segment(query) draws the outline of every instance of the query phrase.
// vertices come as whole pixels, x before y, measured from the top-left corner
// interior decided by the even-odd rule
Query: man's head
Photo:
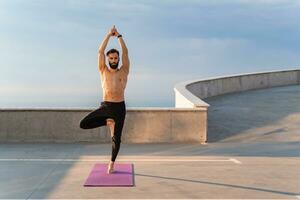
[[[110,66],[110,68],[115,69],[119,68],[118,67],[119,61],[119,51],[113,48],[114,49],[109,49],[111,50],[107,51],[106,56],[108,57],[108,61]]]

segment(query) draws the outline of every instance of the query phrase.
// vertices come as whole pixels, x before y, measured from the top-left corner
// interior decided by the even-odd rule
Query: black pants
[[[119,102],[117,102],[103,101],[98,109],[94,110],[81,120],[80,124],[80,128],[85,129],[90,129],[106,125],[106,119],[110,118],[114,120],[115,123],[114,132],[112,139],[112,150],[111,161],[115,161],[116,158],[120,148],[122,131],[126,114],[126,108],[125,101]]]

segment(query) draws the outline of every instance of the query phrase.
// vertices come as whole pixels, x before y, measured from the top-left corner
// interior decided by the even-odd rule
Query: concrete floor
[[[235,142],[270,141],[300,141],[299,127],[300,121],[300,85],[293,85],[289,86],[276,87],[268,89],[262,89],[213,97],[207,98],[204,100],[210,104],[208,111],[208,142]]]
[[[103,199],[107,198],[122,199],[300,199],[300,135],[299,131],[300,105],[300,86],[288,86],[224,96],[207,100],[210,104],[208,137],[209,141],[208,145],[190,144],[122,144],[118,157],[117,162],[134,163],[135,179],[135,187],[86,187],[82,186],[95,163],[106,163],[110,158],[111,144],[48,144],[44,143],[36,144],[23,143],[23,144],[10,143],[0,145],[0,199]]]

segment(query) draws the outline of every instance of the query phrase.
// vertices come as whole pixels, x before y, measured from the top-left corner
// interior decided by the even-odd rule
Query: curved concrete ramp
[[[274,102],[274,98],[271,93],[271,97],[262,96],[258,99],[255,95],[250,97],[251,103],[247,96],[239,99],[240,96],[231,96],[226,103],[229,107],[214,108],[216,107],[209,104],[208,99],[223,99],[229,95],[237,95],[241,92],[252,91],[291,85],[300,85],[300,69],[290,69],[288,70],[270,71],[222,76],[205,79],[192,80],[181,82],[175,85],[174,89],[175,93],[175,106],[179,108],[201,108],[206,111],[206,118],[198,122],[198,126],[202,127],[202,130],[208,130],[210,126],[210,131],[201,133],[202,138],[206,138],[208,142],[218,141],[233,135],[242,135],[245,137],[253,132],[240,132],[242,131],[251,129],[254,126],[261,126],[270,121],[271,121],[272,117],[261,117],[266,114],[264,109],[271,105],[270,111],[266,111],[267,113],[271,112],[274,116],[275,119],[277,119],[276,113],[280,117],[285,110],[286,105],[290,103],[289,101],[281,102]],[[286,94],[284,92],[278,95],[278,99],[285,98]],[[273,107],[277,108],[278,104],[281,110],[276,110],[273,114]],[[264,129],[256,131],[261,131],[267,134]],[[246,107],[251,105],[255,106],[253,108]],[[298,116],[291,116],[292,120]],[[216,118],[210,118],[212,114]],[[293,100],[293,97],[287,100]],[[217,111],[220,113],[210,111]]]
[[[204,100],[210,104],[210,108],[208,111],[208,142],[237,142],[241,143],[253,141],[300,141],[300,100],[300,85],[294,85],[290,86],[285,86],[266,89],[262,89],[238,93],[218,96],[207,98]]]

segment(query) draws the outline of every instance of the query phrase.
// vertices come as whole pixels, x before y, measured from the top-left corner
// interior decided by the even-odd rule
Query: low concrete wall
[[[269,72],[265,72],[216,77],[208,79],[201,79],[182,82],[175,85],[175,108],[127,108],[127,110],[122,138],[122,143],[134,143],[189,142],[206,143],[207,137],[207,110],[210,105],[201,99],[209,97],[228,93],[286,85],[300,84],[300,69],[294,70],[285,70]],[[84,130],[79,127],[80,120],[89,113],[93,109],[0,109],[0,142],[111,142],[110,135],[108,127],[104,126],[99,128]]]
[[[220,95],[229,93],[246,91],[250,90],[268,88],[279,86],[300,84],[300,69],[298,70],[286,70],[267,72],[254,73],[234,75],[223,77],[219,77],[196,81],[187,85],[186,88],[195,95],[200,98],[204,99],[208,97]]]
[[[176,84],[174,89],[175,93],[175,107],[180,108],[188,108],[199,107],[206,108],[210,106],[203,99],[214,96],[230,93],[245,91],[249,90],[267,88],[279,86],[289,85],[300,84],[300,69],[291,69],[289,70],[272,71],[264,72],[260,72],[244,74],[238,74],[226,76],[222,76],[202,79],[192,80],[187,81]]]
[[[3,142],[101,142],[111,142],[109,128],[105,126],[93,129],[81,129],[79,126],[80,120],[86,116],[93,109],[0,109],[0,141]],[[199,126],[199,122],[206,121],[207,116],[207,112],[202,109],[170,108],[127,108],[126,116],[122,136],[122,143],[160,143],[165,142],[169,143],[178,142],[190,142],[203,143],[206,139],[206,127]]]
[[[214,96],[230,93],[245,91],[249,90],[267,88],[279,86],[289,85],[300,84],[300,69],[292,69],[288,70],[272,71],[264,72],[243,74],[239,74],[227,76],[222,76],[205,79],[190,80],[176,84],[174,88],[175,94],[175,108],[201,108],[207,112],[207,110],[210,105],[203,100],[203,99]],[[198,124],[202,130],[207,130],[207,118],[203,118]],[[207,133],[205,132],[203,137],[207,138]]]

